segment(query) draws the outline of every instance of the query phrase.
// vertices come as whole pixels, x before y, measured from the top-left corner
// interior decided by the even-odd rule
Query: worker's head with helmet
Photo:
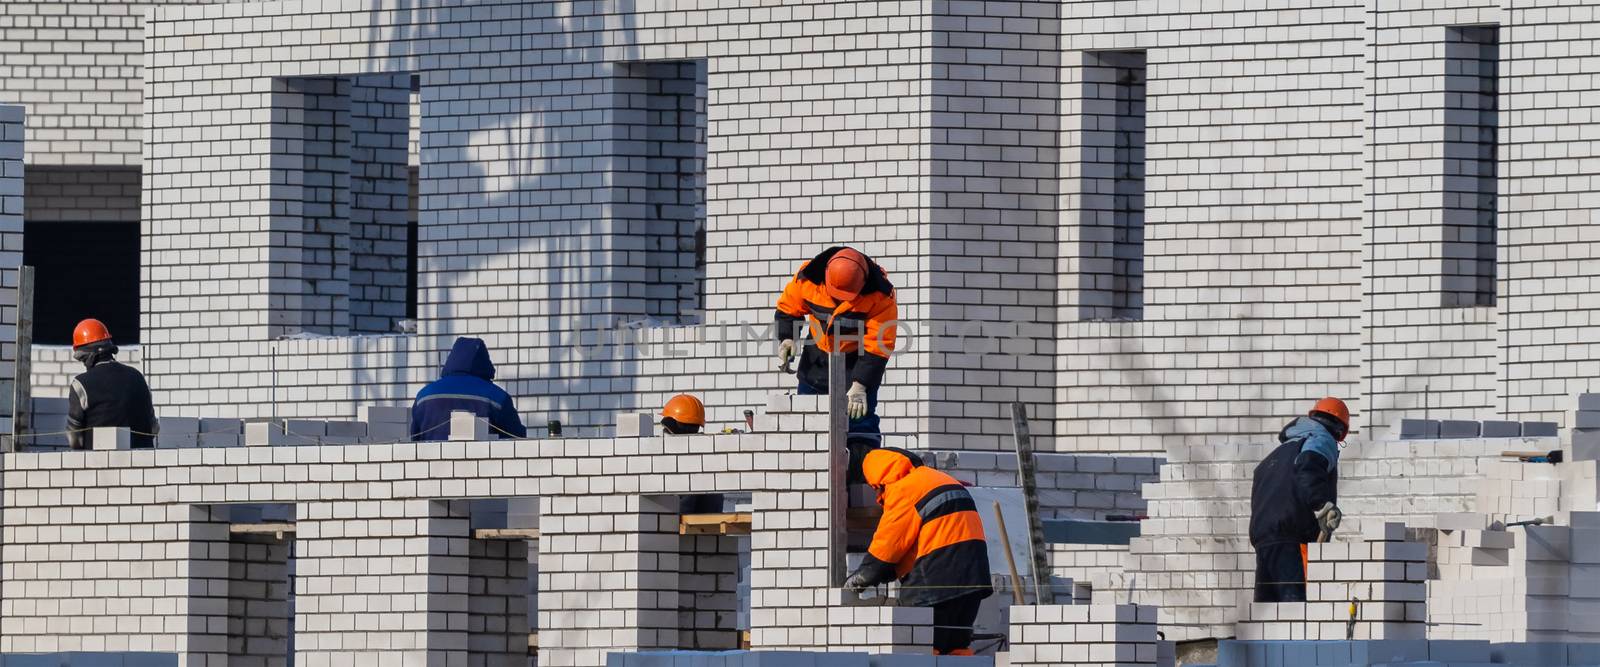
[[[90,318],[81,321],[75,326],[73,334],[73,357],[86,365],[93,365],[97,357],[114,355],[117,351],[108,328],[98,319]]]
[[[689,394],[680,394],[671,398],[660,412],[662,429],[669,434],[689,434],[700,433],[706,422],[704,406],[699,399]]]
[[[837,251],[827,262],[825,274],[825,289],[829,296],[838,302],[848,302],[857,299],[865,287],[868,274],[868,260],[862,253],[852,248],[846,247]]]
[[[1350,410],[1344,401],[1330,395],[1317,401],[1307,415],[1325,426],[1336,440],[1343,440],[1348,434],[1350,427]]]

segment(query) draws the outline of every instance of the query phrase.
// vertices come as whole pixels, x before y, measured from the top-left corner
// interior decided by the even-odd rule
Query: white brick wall
[[[27,122],[23,106],[0,106],[0,378],[8,383],[15,378],[17,353],[16,344],[18,267],[22,264],[23,198],[24,194],[23,168],[25,149],[24,135]],[[8,395],[2,400],[11,400]]]

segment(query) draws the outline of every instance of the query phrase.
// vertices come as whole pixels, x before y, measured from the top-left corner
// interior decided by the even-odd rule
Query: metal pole
[[[12,412],[13,428],[9,444],[5,443],[2,449],[8,452],[21,450],[19,438],[31,427],[31,350],[34,314],[34,267],[24,265],[19,268],[18,285],[18,306],[16,332],[16,358],[14,364],[14,372]]]
[[[846,575],[848,535],[846,522],[849,498],[846,477],[848,465],[848,450],[846,445],[848,434],[848,424],[844,354],[835,352],[828,354],[828,414],[829,418],[828,449],[829,462],[828,473],[829,505],[829,586],[835,588],[842,588]]]
[[[1012,417],[1014,433],[1014,449],[1017,461],[1019,482],[1023,491],[1028,522],[1029,545],[1032,558],[1032,569],[1035,582],[1035,604],[1054,604],[1053,589],[1050,583],[1050,568],[1042,531],[1036,475],[1036,463],[1024,403],[1012,402]]]

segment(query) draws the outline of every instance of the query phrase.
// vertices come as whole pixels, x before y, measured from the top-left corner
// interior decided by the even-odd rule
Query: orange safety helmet
[[[827,263],[824,287],[831,298],[841,302],[851,301],[858,297],[865,286],[868,269],[868,261],[863,253],[847,247],[836,252]]]
[[[1323,413],[1338,419],[1348,432],[1350,426],[1350,412],[1345,402],[1336,397],[1328,396],[1319,400],[1308,414]]]
[[[704,426],[706,422],[704,406],[700,400],[690,394],[679,394],[670,399],[661,411],[660,416],[673,419],[679,423]]]
[[[103,323],[96,319],[91,318],[80,321],[76,326],[73,335],[73,347],[77,348],[94,343],[111,340],[111,334]]]

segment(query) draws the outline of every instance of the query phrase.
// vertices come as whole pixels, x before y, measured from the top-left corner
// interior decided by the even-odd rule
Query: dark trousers
[[[1255,602],[1306,602],[1306,575],[1299,543],[1278,543],[1256,547]]]
[[[851,419],[848,423],[848,432],[853,437],[862,437],[874,440],[881,440],[880,420],[876,412],[878,388],[868,388],[867,393],[867,413],[860,419]],[[828,393],[827,387],[816,387],[802,380],[797,380],[797,394],[802,395],[824,395]]]
[[[933,647],[936,654],[948,654],[953,650],[969,648],[973,636],[973,624],[978,614],[981,603],[989,593],[972,593],[938,603],[933,606]]]

